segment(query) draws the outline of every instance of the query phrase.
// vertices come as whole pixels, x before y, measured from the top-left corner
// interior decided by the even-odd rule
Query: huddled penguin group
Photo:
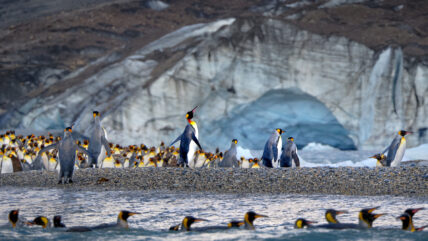
[[[300,167],[300,162],[293,136],[289,137],[283,146],[282,135],[285,131],[279,128],[275,129],[265,143],[261,158],[251,158],[237,157],[237,150],[238,140],[233,138],[230,148],[224,154],[217,149],[214,153],[204,152],[199,140],[199,133],[197,123],[193,120],[197,106],[185,114],[187,124],[182,134],[175,139],[168,147],[163,142],[157,147],[148,147],[143,144],[139,146],[133,145],[125,147],[108,142],[105,129],[101,125],[100,112],[93,111],[93,119],[87,136],[74,132],[72,126],[64,129],[64,135],[54,137],[51,133],[46,136],[16,136],[14,131],[8,131],[0,136],[0,173],[7,173],[31,170],[38,170],[57,171],[59,175],[58,183],[66,184],[73,182],[72,178],[74,170],[80,168],[126,168],[157,167],[226,168],[230,167],[239,168],[273,168]],[[406,146],[405,136],[412,132],[401,130],[387,148],[381,153],[373,156],[377,161],[377,166],[398,166],[404,154]],[[179,148],[172,146],[180,140]]]
[[[331,209],[326,210],[325,214],[326,224],[314,225],[317,221],[310,221],[303,218],[297,219],[294,224],[295,229],[311,228],[312,229],[365,229],[372,228],[375,220],[383,215],[374,213],[379,207],[362,209],[358,214],[358,223],[341,223],[336,216],[347,212],[347,211]],[[207,226],[192,228],[192,224],[199,222],[208,221],[207,219],[192,217],[194,216],[187,216],[178,224],[170,227],[168,231],[199,231],[199,232],[240,228],[251,230],[255,229],[254,221],[259,218],[268,218],[268,216],[251,211],[244,214],[243,220],[232,220],[223,226]],[[119,212],[116,223],[107,223],[91,226],[81,226],[67,227],[63,224],[59,215],[53,217],[53,228],[62,228],[67,232],[87,232],[96,230],[113,229],[129,229],[128,218],[141,213],[123,210]],[[37,216],[33,221],[29,221],[19,216],[19,210],[12,210],[7,217],[12,228],[38,225],[44,228],[51,228],[52,224],[48,218],[44,216]],[[413,232],[422,231],[427,225],[416,228],[413,223],[413,216],[423,208],[410,208],[405,210],[403,214],[395,219],[402,221],[402,230]]]

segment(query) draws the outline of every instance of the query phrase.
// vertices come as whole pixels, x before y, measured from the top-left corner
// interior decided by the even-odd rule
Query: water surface
[[[256,195],[248,194],[242,195],[199,193],[196,194],[134,191],[77,191],[58,189],[45,189],[2,187],[0,191],[0,227],[0,240],[14,240],[18,239],[35,240],[72,239],[115,240],[119,239],[134,240],[157,240],[161,239],[190,240],[277,240],[285,239],[308,240],[428,240],[428,232],[411,233],[400,230],[401,221],[394,219],[408,207],[425,207],[425,209],[416,214],[414,220],[416,226],[428,225],[428,202],[426,198],[416,198],[384,196],[363,197],[359,196],[321,195]],[[21,214],[30,220],[38,215],[45,215],[51,219],[54,215],[62,215],[63,221],[68,227],[85,225],[89,226],[107,222],[116,222],[117,215],[120,210],[129,210],[143,213],[129,218],[130,230],[97,231],[85,233],[67,233],[62,230],[48,229],[44,230],[38,227],[22,228],[14,230],[6,226],[8,211],[19,208]],[[370,230],[293,230],[294,221],[300,217],[324,223],[324,213],[326,209],[333,208],[350,211],[349,213],[339,216],[339,221],[357,223],[357,214],[360,208],[381,206],[377,213],[388,213],[375,221],[374,228]],[[188,233],[184,232],[176,233],[167,231],[170,226],[177,224],[187,215],[208,219],[210,221],[198,223],[193,227],[209,225],[225,225],[231,219],[243,219],[244,212],[252,210],[270,217],[255,220],[256,231],[240,230],[233,230],[203,233],[194,232]]]

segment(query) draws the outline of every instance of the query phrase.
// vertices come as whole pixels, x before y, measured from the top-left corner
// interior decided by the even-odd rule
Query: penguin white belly
[[[47,156],[46,153],[43,153],[42,156],[42,163],[44,167],[45,170],[49,170],[49,161]]]
[[[102,164],[102,168],[112,168],[116,167],[114,165],[114,159],[112,157],[111,155],[111,157],[107,157],[103,160]]]
[[[279,138],[277,145],[277,151],[278,149],[277,156],[273,158],[277,160],[275,162],[273,159],[272,165],[273,163],[273,168],[278,168],[279,166],[279,159],[281,155],[282,151],[282,138],[280,135]]]
[[[248,160],[244,160],[241,165],[241,168],[250,168],[250,164]]]
[[[99,157],[98,155],[97,164],[98,166],[102,166],[101,165],[103,161],[106,157],[106,151],[103,145],[101,147],[101,151]]]
[[[189,151],[187,155],[188,159],[187,158],[189,167],[193,167],[195,166],[194,161],[194,155],[197,149],[197,145],[196,144],[192,139],[189,145]],[[193,126],[195,131],[195,135],[197,139],[199,139],[198,134],[198,129],[196,123]]]
[[[400,144],[396,152],[396,154],[393,161],[391,163],[391,167],[394,167],[399,166],[402,159],[404,155],[406,147],[406,141],[404,137],[400,139],[402,140],[401,141]]]
[[[13,169],[12,160],[9,158],[3,158],[1,168],[1,173],[13,173]]]

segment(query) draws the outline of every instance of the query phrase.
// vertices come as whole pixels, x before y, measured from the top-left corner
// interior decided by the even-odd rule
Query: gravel
[[[79,190],[165,190],[181,192],[245,193],[286,194],[290,193],[301,194],[332,194],[355,195],[375,195],[428,196],[428,167],[369,168],[361,167],[345,167],[335,168],[325,167],[281,169],[237,169],[227,168],[223,169],[153,168],[119,169],[84,169],[76,170],[73,177],[74,184],[57,184],[57,176],[56,172],[36,171],[20,172],[0,175],[0,186],[33,187],[59,188]]]

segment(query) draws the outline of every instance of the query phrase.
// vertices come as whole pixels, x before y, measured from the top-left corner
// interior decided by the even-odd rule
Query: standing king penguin
[[[188,124],[185,128],[183,133],[174,140],[170,145],[171,146],[176,142],[180,140],[180,146],[179,153],[180,151],[180,156],[178,164],[180,166],[189,166],[189,161],[193,161],[194,154],[196,150],[196,144],[202,151],[202,148],[198,140],[198,128],[196,122],[192,120],[195,111],[198,106],[197,106],[192,110],[186,113],[186,117]]]
[[[67,127],[64,131],[64,138],[60,141],[55,143],[40,150],[36,159],[41,158],[42,153],[53,149],[57,149],[59,158],[60,167],[59,176],[59,180],[58,184],[72,183],[72,177],[75,163],[76,151],[82,152],[90,157],[88,152],[85,149],[78,145],[72,135],[72,127]]]
[[[299,158],[297,154],[297,147],[295,143],[294,144],[294,139],[293,137],[289,137],[286,143],[283,148],[281,156],[279,161],[280,167],[300,167],[300,163]]]
[[[237,139],[233,139],[231,145],[230,149],[226,151],[224,156],[223,160],[220,161],[218,165],[220,167],[238,167],[238,161],[236,157],[237,153],[237,143],[238,143]]]
[[[282,141],[281,134],[285,131],[281,130],[283,129],[277,128],[273,134],[272,134],[268,140],[265,145],[264,150],[262,157],[263,165],[269,168],[278,167],[279,151],[282,147]]]
[[[88,151],[90,154],[90,159],[92,160],[89,164],[96,167],[98,166],[98,159],[100,155],[102,148],[103,145],[109,157],[111,155],[111,151],[109,145],[109,144],[106,138],[104,129],[101,125],[100,115],[98,111],[94,111],[93,114],[94,121],[90,130],[89,140]]]
[[[393,140],[387,149],[385,149],[383,153],[387,152],[386,162],[386,166],[389,166],[394,167],[399,166],[402,159],[404,155],[406,147],[406,139],[403,137],[408,134],[411,134],[412,132],[402,130],[398,132],[398,134]]]

